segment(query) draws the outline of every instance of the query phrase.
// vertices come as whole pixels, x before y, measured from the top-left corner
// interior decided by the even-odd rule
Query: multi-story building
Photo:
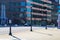
[[[59,2],[59,0],[32,0],[31,4],[32,6],[32,25],[45,25],[43,26],[49,25],[53,25],[53,23],[56,27],[57,26],[57,22],[58,12],[58,7],[57,9]],[[29,19],[30,20],[28,17],[27,21]],[[30,2],[29,0],[27,1]],[[31,8],[31,7],[30,6],[30,8]]]
[[[8,22],[10,20],[12,21],[12,24],[21,24],[22,25],[23,23],[25,23],[25,20],[26,20],[26,16],[25,16],[26,15],[26,0],[0,0],[0,14],[1,16],[0,15],[1,23],[0,24],[9,24],[9,22]],[[7,21],[5,23],[1,20],[4,19],[5,22],[5,17],[4,16],[6,16],[6,19]],[[3,11],[4,8],[5,12]],[[3,5],[3,8],[2,5]],[[5,6],[5,7],[4,7]],[[3,12],[2,12],[3,11]],[[3,12],[4,12],[4,13]],[[5,15],[4,15],[5,14]]]
[[[58,9],[59,4],[59,0],[49,0],[52,1],[52,6],[53,4],[52,8],[53,6],[52,15],[52,23],[55,24],[56,27],[58,25],[57,21],[58,17],[58,11],[59,7]]]
[[[29,0],[26,2],[30,2],[31,4],[32,6],[32,11],[31,9],[32,13],[32,25],[42,25],[46,26],[47,24],[51,24],[51,12],[53,8],[52,7],[52,2],[48,0],[32,0],[31,2]],[[30,18],[29,16],[27,20],[28,20],[29,22]],[[30,6],[30,8],[31,8],[31,7]]]
[[[53,6],[54,5],[51,0],[0,0],[0,16],[1,14],[0,19],[0,24],[9,24],[9,22],[7,21],[11,20],[13,25],[15,24],[22,25],[28,24],[29,26],[31,23],[31,16],[32,18],[32,25],[39,25],[40,26],[41,25],[46,26],[47,25],[51,25],[52,23],[51,24],[52,20],[52,10],[54,9]]]

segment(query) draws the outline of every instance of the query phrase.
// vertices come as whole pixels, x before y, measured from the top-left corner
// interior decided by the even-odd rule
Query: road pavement
[[[31,33],[30,28],[31,27],[12,27],[12,36],[8,35],[9,33],[9,27],[5,27],[7,28],[0,28],[0,40],[60,40],[60,29],[54,28],[48,28],[47,30],[43,27],[33,27],[33,31]]]

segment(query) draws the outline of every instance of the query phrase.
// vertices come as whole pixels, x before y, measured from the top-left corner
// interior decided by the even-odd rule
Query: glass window
[[[7,5],[12,6],[19,6],[21,4],[18,2],[19,3],[15,2],[9,2],[9,4]]]
[[[9,11],[14,12],[15,10],[15,8],[9,8]]]
[[[27,8],[27,12],[31,12],[31,9],[29,8]]]
[[[34,0],[32,1],[37,2],[39,0]]]
[[[23,16],[23,14],[18,15],[22,18]]]
[[[18,12],[20,11],[19,8],[15,8],[15,11]]]
[[[9,11],[14,12],[19,12],[21,10],[18,8],[9,8]]]
[[[44,2],[40,0],[33,0],[33,1],[38,3],[43,4]]]
[[[60,6],[57,7],[60,8]]]
[[[60,10],[57,11],[60,12]]]
[[[31,3],[29,2],[27,2],[27,6],[31,6]]]
[[[31,17],[31,14],[27,14],[27,17]]]
[[[25,6],[25,2],[21,2],[21,6]]]
[[[21,8],[21,12],[25,12],[25,8]]]
[[[20,3],[16,3],[16,6],[20,6]]]

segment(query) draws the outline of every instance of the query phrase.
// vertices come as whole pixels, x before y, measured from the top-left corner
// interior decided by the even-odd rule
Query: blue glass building
[[[1,19],[3,17],[5,19],[5,23],[3,25],[5,25],[6,24],[9,25],[9,20],[11,20],[13,22],[11,23],[13,25],[17,24],[17,25],[25,25],[25,24],[30,25],[31,24],[31,13],[32,13],[32,25],[34,25],[34,26],[46,26],[47,25],[55,24],[56,25],[57,22],[56,21],[57,21],[57,11],[58,9],[57,9],[57,6],[58,6],[58,1],[57,0],[47,0],[47,1],[46,0],[45,1],[44,0],[4,0],[2,1],[2,0],[0,0],[0,23],[2,25],[1,23],[3,23],[3,20]],[[3,10],[1,9],[2,2],[4,3],[4,6],[5,6],[4,11],[5,13],[1,13]],[[4,1],[4,2],[3,1]],[[3,8],[3,7],[2,7]],[[32,8],[31,8],[32,7]],[[55,23],[56,22],[56,23]]]

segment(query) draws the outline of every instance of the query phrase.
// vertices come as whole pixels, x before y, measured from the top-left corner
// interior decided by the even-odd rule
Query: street
[[[60,40],[60,29],[54,28],[48,28],[47,30],[43,27],[33,27],[33,31],[31,33],[30,28],[31,27],[12,27],[12,36],[9,36],[9,27],[4,27],[6,28],[0,28],[0,40]]]

